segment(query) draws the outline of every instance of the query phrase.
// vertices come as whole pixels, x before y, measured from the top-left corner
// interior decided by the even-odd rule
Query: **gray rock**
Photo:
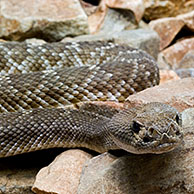
[[[159,42],[159,37],[156,32],[150,29],[137,29],[135,30],[123,30],[125,31],[109,34],[103,34],[103,33],[96,35],[85,35],[79,36],[74,39],[76,41],[84,41],[103,40],[107,40],[117,42],[115,43],[127,44],[133,47],[141,49],[145,51],[155,58],[156,60],[158,55],[159,50],[159,46],[160,40]]]
[[[185,109],[181,114],[182,114],[182,124],[184,128],[190,127],[194,127],[194,108],[187,108],[189,109]]]
[[[104,19],[103,25],[101,27],[98,33],[101,34],[110,34],[123,31],[123,30],[128,29],[133,29],[137,28],[137,23],[134,15],[132,11],[130,10],[118,9],[114,9],[108,8],[107,11],[106,15]]]
[[[176,72],[179,77],[183,78],[190,77],[194,77],[194,68],[180,68],[182,69],[177,69]]]
[[[36,0],[29,1],[23,0],[0,0],[0,18],[1,16],[0,25],[0,37],[13,40],[24,40],[25,38],[32,37],[42,38],[51,41],[55,41],[60,40],[66,36],[75,36],[88,33],[88,26],[87,17],[80,4],[79,0],[57,0],[59,1],[51,0],[46,0],[42,1]]]
[[[191,50],[187,52],[181,60],[178,65],[178,68],[194,68],[194,50]]]

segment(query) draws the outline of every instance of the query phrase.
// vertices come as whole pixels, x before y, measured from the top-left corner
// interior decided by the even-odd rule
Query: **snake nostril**
[[[175,135],[176,134],[178,137],[180,135],[180,131],[176,131]]]

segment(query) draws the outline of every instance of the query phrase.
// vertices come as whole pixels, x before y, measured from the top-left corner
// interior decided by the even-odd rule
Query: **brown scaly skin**
[[[90,103],[82,103],[83,101],[104,100],[112,100],[118,102],[123,102],[128,95],[159,84],[159,73],[158,68],[154,60],[144,52],[127,46],[118,45],[108,42],[96,41],[94,42],[44,44],[41,47],[23,43],[4,43],[0,44],[0,59],[1,63],[0,67],[2,76],[0,78],[0,112],[2,113],[0,119],[0,157],[4,157],[32,151],[54,147],[86,147],[101,152],[111,149],[116,149],[121,148],[134,153],[159,153],[169,151],[178,145],[182,139],[182,135],[179,124],[174,122],[174,116],[179,114],[174,109],[166,105],[162,106],[157,104],[149,105],[146,111],[158,107],[161,112],[168,110],[173,117],[165,113],[166,116],[160,118],[165,120],[166,125],[171,122],[173,127],[169,132],[160,130],[161,123],[159,118],[151,130],[145,121],[149,121],[151,116],[147,117],[143,123],[137,122],[141,129],[134,133],[132,128],[126,129],[124,119],[127,114],[128,125],[132,125],[135,116],[127,113],[126,109],[120,112],[116,109],[99,105],[97,106]],[[152,114],[158,114],[157,110],[152,112]],[[79,103],[75,106],[71,104]],[[118,119],[119,123],[115,123]],[[71,67],[64,67],[66,65]]]

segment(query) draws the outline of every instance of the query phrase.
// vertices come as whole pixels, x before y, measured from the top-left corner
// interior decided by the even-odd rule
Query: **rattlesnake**
[[[127,96],[134,93],[149,87],[156,86],[159,82],[159,71],[154,59],[144,52],[125,45],[118,45],[111,42],[100,41],[86,42],[58,43],[36,45],[24,43],[8,42],[0,44],[0,69],[1,73],[0,84],[0,157],[5,157],[32,151],[56,147],[85,147],[100,152],[104,152],[110,149],[124,149],[133,153],[160,153],[172,150],[182,141],[181,122],[181,118],[178,112],[172,107],[159,103],[152,103],[134,108],[119,110],[119,108],[112,107],[108,105],[96,103],[90,101],[107,101],[124,102]]]

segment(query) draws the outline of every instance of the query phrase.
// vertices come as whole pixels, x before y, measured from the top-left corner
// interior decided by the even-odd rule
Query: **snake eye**
[[[176,115],[175,119],[178,124],[180,124],[180,120],[179,115]]]
[[[135,133],[139,133],[140,129],[141,131],[141,126],[138,122],[134,121],[133,122],[132,129]]]

